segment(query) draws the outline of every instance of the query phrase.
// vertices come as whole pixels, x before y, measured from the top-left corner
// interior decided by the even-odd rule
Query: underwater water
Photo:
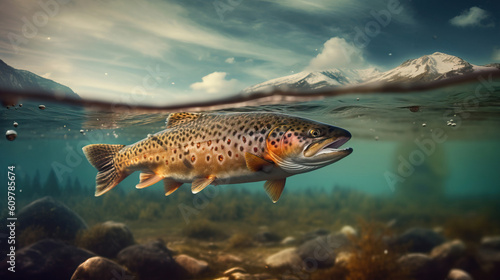
[[[107,243],[130,245],[162,240],[174,259],[184,254],[197,259],[201,271],[170,274],[179,279],[214,279],[224,277],[224,270],[241,266],[254,279],[416,279],[401,259],[411,253],[424,253],[432,261],[440,252],[431,251],[438,246],[450,246],[458,250],[445,256],[446,261],[438,265],[448,272],[452,268],[461,268],[477,279],[499,279],[499,251],[484,251],[489,240],[500,240],[500,185],[499,181],[500,135],[500,83],[493,81],[486,85],[481,82],[457,85],[426,91],[406,93],[354,93],[312,100],[225,109],[220,112],[278,112],[315,120],[343,128],[351,132],[353,138],[342,147],[353,147],[353,153],[340,161],[315,171],[289,177],[281,199],[274,205],[265,194],[262,182],[212,186],[194,196],[187,184],[168,197],[164,196],[162,182],[141,190],[133,188],[140,181],[137,171],[109,192],[94,198],[96,171],[83,156],[82,147],[89,144],[131,144],[165,128],[165,119],[170,112],[114,112],[47,101],[21,100],[22,106],[0,108],[0,124],[4,131],[15,130],[18,136],[12,141],[2,138],[0,163],[2,188],[0,214],[5,224],[16,222],[16,230],[13,236],[18,268],[22,269],[22,250],[49,238],[119,262],[124,263],[120,250],[105,253]],[[354,245],[341,249],[329,244],[306,251],[307,242],[338,236],[340,230]],[[112,237],[101,235],[106,221],[121,223],[116,228],[131,233],[131,240],[123,241],[118,233]],[[414,229],[428,232],[410,242],[401,241],[395,250],[387,240],[399,240]],[[11,252],[8,241],[12,234],[4,225],[1,230],[2,259]],[[69,214],[57,215],[61,203],[78,215],[81,223],[70,228]],[[41,280],[52,264],[46,262],[37,267],[26,265],[25,269],[40,270]],[[39,199],[53,208],[22,208]],[[127,268],[139,279],[155,279],[140,273],[140,268]],[[269,258],[280,252],[281,265]],[[341,252],[351,257],[342,267]],[[441,275],[442,271],[429,269],[429,275]],[[296,248],[291,256],[287,255],[287,248]],[[8,189],[8,182],[15,182],[15,188]],[[378,256],[379,263],[371,261],[374,254]],[[371,274],[363,275],[362,271],[371,269]],[[73,253],[66,251],[68,259]]]

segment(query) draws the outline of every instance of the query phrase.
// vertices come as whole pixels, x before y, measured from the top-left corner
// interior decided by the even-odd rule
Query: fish
[[[185,183],[191,183],[191,190],[194,195],[210,185],[220,185],[264,181],[264,189],[274,204],[278,201],[284,189],[287,177],[297,174],[309,172],[336,162],[352,153],[352,148],[339,148],[351,138],[351,134],[345,129],[300,117],[280,113],[262,112],[204,113],[178,112],[170,114],[166,120],[166,129],[130,145],[104,144],[91,144],[82,148],[87,159],[97,170],[95,196],[100,196],[113,188],[135,171],[140,171],[139,182],[135,188],[142,189],[163,180],[165,195],[170,195]]]

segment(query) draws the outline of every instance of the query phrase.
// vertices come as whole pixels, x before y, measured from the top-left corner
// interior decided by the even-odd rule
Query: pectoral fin
[[[270,180],[265,182],[264,187],[268,195],[275,204],[279,199],[283,191],[285,185],[286,179],[287,178],[283,178],[283,179]]]
[[[246,152],[245,155],[246,164],[248,169],[254,172],[264,170],[273,165],[273,163],[253,154]]]
[[[178,189],[183,183],[175,181],[171,179],[164,179],[164,184],[165,196],[167,196],[169,195]]]
[[[141,189],[152,185],[158,182],[164,178],[164,177],[158,175],[151,171],[147,172],[142,172],[140,175],[140,183],[136,185],[136,188]]]
[[[196,179],[192,182],[192,187],[191,187],[193,195],[201,191],[206,187],[212,183],[216,178],[214,175],[210,175],[209,177]]]

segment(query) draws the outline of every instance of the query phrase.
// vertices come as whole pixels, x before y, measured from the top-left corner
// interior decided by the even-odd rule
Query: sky
[[[375,67],[383,71],[395,67],[406,60],[438,51],[457,56],[477,65],[500,62],[500,3],[496,0],[473,1],[349,0],[252,0],[218,0],[210,1],[168,0],[132,1],[106,0],[46,0],[34,1],[2,0],[0,12],[0,58],[13,67],[30,71],[68,86],[84,98],[100,99],[129,103],[154,103],[163,104],[218,98],[234,94],[249,86],[271,79],[300,72],[337,68],[361,69]]]

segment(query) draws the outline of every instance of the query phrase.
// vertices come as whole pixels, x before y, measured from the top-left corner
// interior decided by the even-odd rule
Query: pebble
[[[130,272],[123,267],[113,261],[102,257],[97,256],[95,257],[91,257],[77,267],[70,280],[104,280],[115,279],[117,275],[123,277],[120,279],[132,279],[133,277]]]
[[[295,243],[296,243],[296,239],[295,238],[291,236],[288,236],[284,238],[281,242],[281,244],[286,245],[291,245]]]
[[[275,268],[298,267],[302,266],[302,260],[298,254],[296,248],[291,247],[293,248],[287,248],[276,253],[266,258],[265,262],[268,267]]]
[[[481,239],[481,246],[485,248],[489,248],[491,249],[500,251],[500,236],[486,236]]]
[[[184,254],[180,254],[182,255],[179,255],[174,258],[177,264],[179,264],[189,276],[194,277],[195,277],[207,271],[209,267],[208,263],[204,261],[200,260],[198,260],[190,256]]]
[[[352,235],[357,235],[357,232],[352,226],[346,225],[341,228],[340,232],[347,236]]]
[[[229,269],[225,271],[224,271],[223,275],[227,276],[237,272],[244,273],[248,272],[243,268],[241,267],[234,267]]]
[[[449,273],[446,279],[447,280],[473,280],[473,278],[466,272],[462,270],[458,269],[452,269]]]

